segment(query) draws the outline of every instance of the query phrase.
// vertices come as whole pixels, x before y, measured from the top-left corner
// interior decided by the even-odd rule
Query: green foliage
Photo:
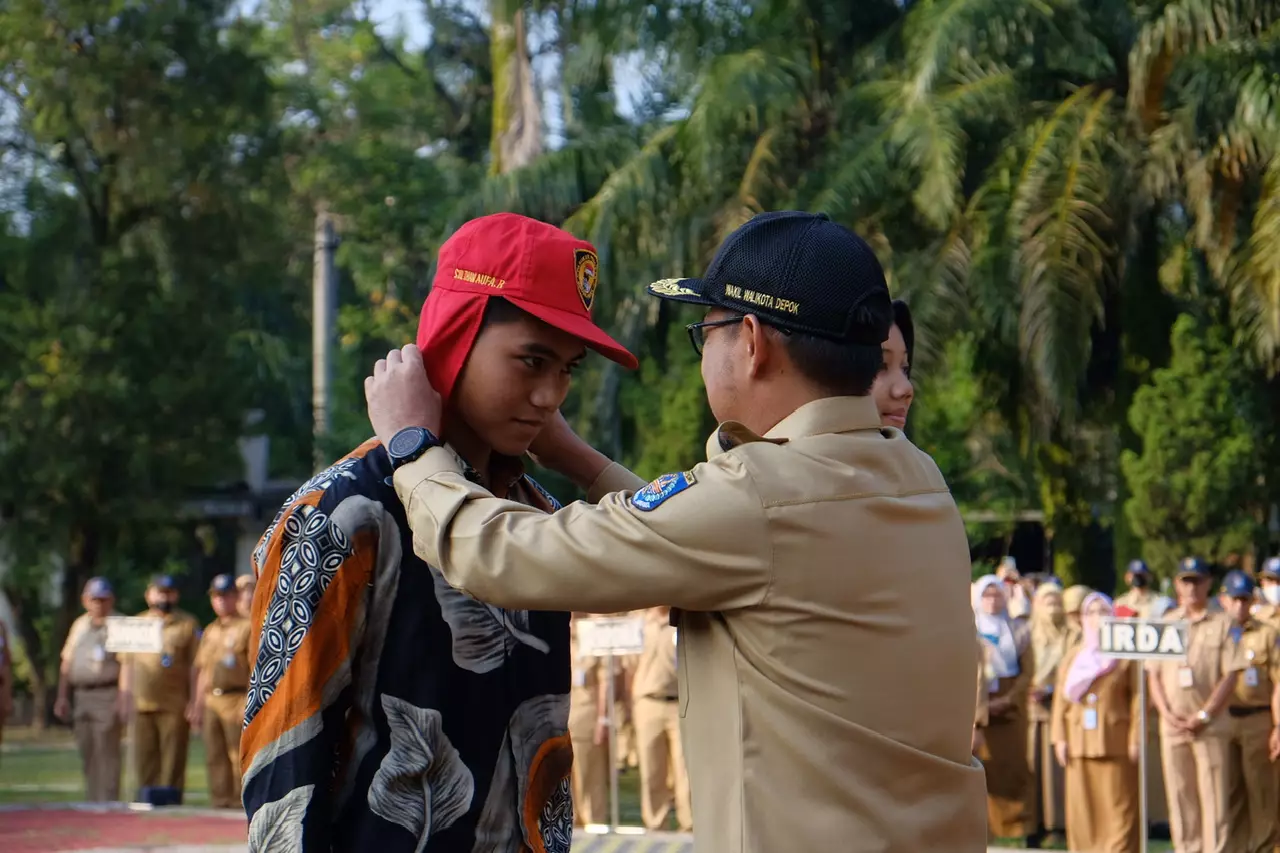
[[[1225,329],[1184,314],[1175,323],[1171,335],[1172,357],[1169,366],[1155,371],[1151,382],[1136,393],[1129,420],[1142,441],[1142,452],[1124,451],[1120,461],[1132,494],[1124,508],[1133,529],[1144,541],[1144,555],[1155,570],[1169,574],[1178,558],[1194,553],[1215,560],[1251,551],[1264,518],[1268,495],[1262,465],[1270,431],[1263,431],[1257,384],[1239,372],[1239,358]]]

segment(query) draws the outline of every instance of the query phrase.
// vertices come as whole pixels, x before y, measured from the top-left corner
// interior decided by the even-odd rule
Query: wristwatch
[[[1206,709],[1200,709],[1196,715],[1196,719],[1200,722],[1207,725],[1212,721],[1212,717]]]
[[[402,429],[393,436],[387,446],[387,451],[392,463],[393,470],[418,459],[429,449],[437,446],[441,446],[442,442],[431,431],[424,428],[415,426]]]

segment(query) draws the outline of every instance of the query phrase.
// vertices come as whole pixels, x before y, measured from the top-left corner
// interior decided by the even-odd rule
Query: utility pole
[[[332,219],[325,207],[316,210],[313,271],[313,392],[312,396],[313,418],[313,456],[316,472],[326,464],[323,442],[329,431],[330,389],[332,378],[332,366],[331,353],[336,313],[336,271],[334,255],[338,242]]]

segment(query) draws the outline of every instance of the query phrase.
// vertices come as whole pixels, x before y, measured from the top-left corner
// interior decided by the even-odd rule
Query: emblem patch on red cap
[[[598,282],[598,259],[595,252],[583,249],[576,249],[574,254],[576,283],[579,295],[588,312],[592,310]]]

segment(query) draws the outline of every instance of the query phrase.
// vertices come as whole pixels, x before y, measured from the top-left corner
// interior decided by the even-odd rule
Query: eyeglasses
[[[731,325],[743,321],[746,315],[740,315],[735,317],[714,321],[706,321],[689,324],[686,327],[691,343],[696,354],[701,355],[705,344],[705,329]],[[757,316],[757,320],[784,335],[790,336],[791,331],[760,321]]]

